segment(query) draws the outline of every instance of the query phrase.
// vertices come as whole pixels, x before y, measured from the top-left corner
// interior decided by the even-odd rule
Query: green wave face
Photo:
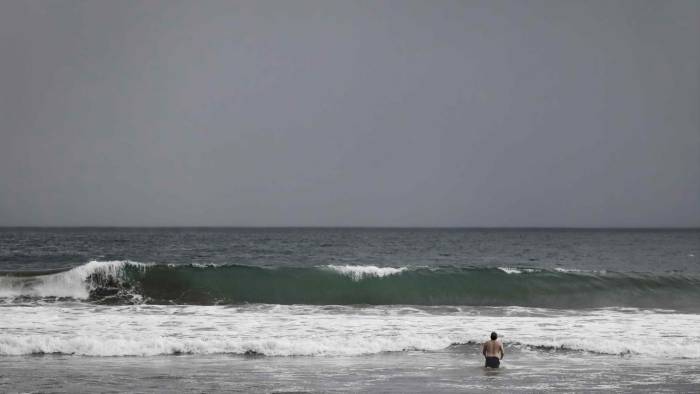
[[[90,300],[103,303],[125,303],[137,294],[150,304],[228,304],[251,303],[335,305],[390,305],[394,304],[417,305],[452,305],[554,307],[560,308],[627,307],[682,309],[697,308],[700,300],[700,277],[670,274],[664,275],[642,274],[565,272],[529,270],[508,273],[499,268],[458,268],[454,267],[398,269],[388,272],[363,272],[360,267],[343,271],[333,267],[297,268],[266,268],[234,265],[226,266],[139,266],[126,264],[117,277],[96,273],[88,277],[91,284]]]

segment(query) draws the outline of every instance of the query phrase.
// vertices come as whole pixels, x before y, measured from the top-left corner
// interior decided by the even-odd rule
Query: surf
[[[395,306],[358,307],[340,306],[330,309],[325,306],[295,305],[250,305],[228,306],[174,305],[94,305],[86,303],[62,303],[38,305],[0,305],[0,356],[57,354],[104,357],[109,356],[146,356],[192,354],[216,354],[282,356],[353,356],[394,352],[427,351],[453,351],[479,357],[479,348],[492,328],[497,329],[506,346],[506,353],[525,352],[572,354],[577,353],[669,359],[700,358],[696,329],[700,323],[700,315],[648,310],[611,308],[580,311],[513,307],[465,307],[452,311],[436,311],[429,307],[410,308]]]
[[[129,261],[92,261],[57,273],[5,272],[0,274],[0,299],[7,301],[42,299],[73,299],[102,304],[131,304],[135,303],[208,305],[257,303],[272,304],[345,305],[437,305],[512,306],[569,308],[628,307],[684,309],[695,307],[700,296],[700,277],[691,275],[638,273],[590,272],[563,269],[547,270],[524,267],[393,267],[328,265],[312,267],[263,267],[240,265],[181,265],[151,264]]]

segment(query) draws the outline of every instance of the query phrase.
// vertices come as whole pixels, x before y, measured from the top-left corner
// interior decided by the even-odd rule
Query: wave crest
[[[327,265],[325,268],[347,276],[356,281],[366,278],[375,277],[381,278],[386,276],[399,274],[407,269],[407,267],[394,268],[392,267],[364,266],[344,265],[340,266],[338,265]]]
[[[129,261],[91,261],[83,265],[72,268],[62,272],[33,276],[25,274],[18,276],[8,275],[0,277],[0,298],[34,297],[39,298],[53,297],[58,298],[69,298],[83,300],[88,299],[91,293],[108,285],[118,286],[124,279],[124,267],[129,266],[145,270],[146,264]]]

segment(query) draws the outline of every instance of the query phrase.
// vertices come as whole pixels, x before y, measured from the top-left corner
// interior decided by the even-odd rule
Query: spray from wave
[[[382,277],[399,274],[407,269],[406,267],[396,268],[388,267],[366,266],[361,266],[345,265],[341,266],[333,265],[327,265],[326,268],[328,269],[350,277],[356,282],[365,278]]]
[[[89,299],[91,295],[95,295],[111,288],[119,290],[127,282],[126,277],[128,270],[134,270],[145,271],[146,265],[141,263],[129,261],[91,261],[83,265],[60,272],[34,274],[30,272],[22,272],[6,273],[0,277],[0,298],[58,298]]]

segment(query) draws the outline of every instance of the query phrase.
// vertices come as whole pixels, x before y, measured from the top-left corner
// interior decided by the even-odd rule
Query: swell
[[[61,272],[35,274],[25,273],[0,273],[0,297],[9,300],[40,299],[76,299],[109,304],[151,303],[156,304],[196,304],[200,305],[254,303],[332,305],[450,305],[552,307],[556,308],[627,307],[684,309],[695,309],[700,296],[700,277],[691,275],[569,271],[526,268],[480,268],[474,267],[400,268],[365,266],[280,267],[267,268],[239,265],[214,266],[145,264],[126,261],[92,262]]]

